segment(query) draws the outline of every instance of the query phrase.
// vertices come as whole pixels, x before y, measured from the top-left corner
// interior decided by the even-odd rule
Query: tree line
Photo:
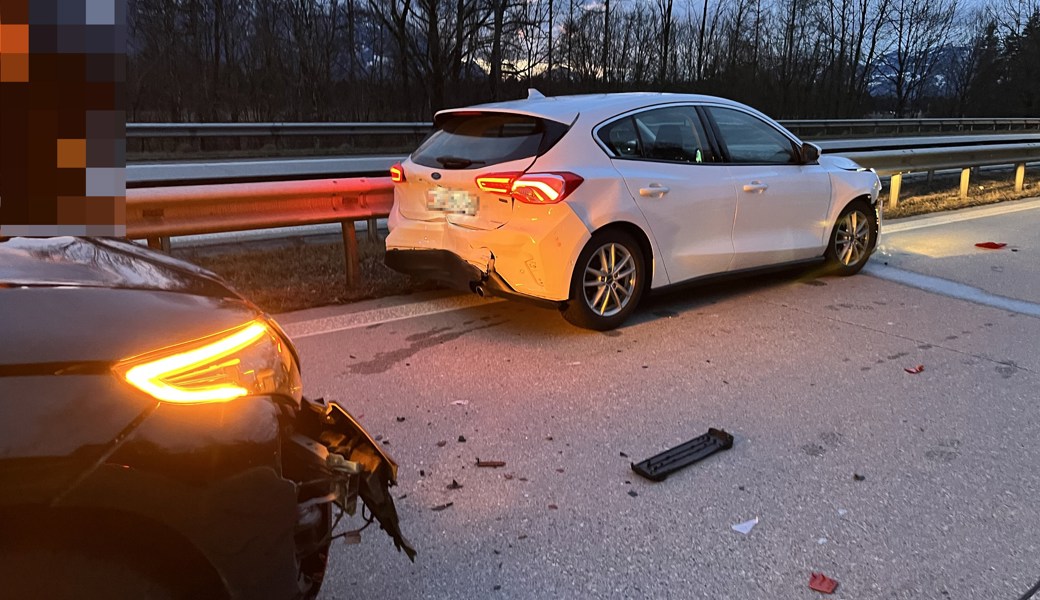
[[[1040,0],[128,0],[127,103],[130,121],[370,121],[427,120],[440,108],[523,97],[532,86],[547,95],[625,91],[670,91],[714,94],[740,100],[781,118],[829,118],[877,116],[1040,116]]]

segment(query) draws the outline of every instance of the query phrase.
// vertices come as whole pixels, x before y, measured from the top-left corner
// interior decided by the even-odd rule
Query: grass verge
[[[239,291],[268,312],[275,313],[437,289],[437,285],[397,273],[383,265],[385,249],[382,242],[359,241],[361,272],[361,282],[353,288],[347,288],[345,277],[345,259],[340,241],[306,241],[296,238],[262,245],[244,244],[219,252],[208,249],[175,250],[174,255],[216,272],[225,278]],[[984,174],[973,178],[969,199],[960,199],[958,175],[937,177],[930,183],[923,179],[903,182],[903,197],[898,207],[884,210],[886,220],[1029,197],[1040,196],[1040,183],[1028,184],[1023,192],[1016,192],[1007,174]]]

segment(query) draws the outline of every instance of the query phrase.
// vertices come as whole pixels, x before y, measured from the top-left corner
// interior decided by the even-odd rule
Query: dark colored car
[[[289,339],[272,319],[208,271],[118,239],[44,238],[0,238],[0,590],[8,598],[93,597],[118,598],[294,598],[315,596],[322,581],[334,526],[343,511],[354,515],[359,496],[398,548],[414,558],[415,551],[403,537],[388,486],[394,484],[397,467],[356,421],[337,404],[303,398],[298,357]]]

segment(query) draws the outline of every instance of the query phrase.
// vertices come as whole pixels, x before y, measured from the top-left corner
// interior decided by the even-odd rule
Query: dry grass
[[[210,250],[176,250],[174,254],[224,276],[237,289],[267,311],[275,313],[434,289],[436,285],[399,274],[383,265],[385,249],[382,242],[370,243],[363,236],[360,240],[361,283],[351,290],[346,287],[343,249],[340,241],[305,242],[300,239],[266,243],[261,247],[247,244],[218,252]],[[1015,193],[1011,175],[1000,172],[973,177],[969,199],[959,199],[959,179],[957,175],[936,177],[930,185],[924,179],[904,181],[900,205],[894,209],[885,209],[885,219],[903,217],[1040,195],[1040,183],[1028,183],[1023,193]]]
[[[884,215],[886,219],[898,218],[996,203],[1011,200],[1040,196],[1040,182],[1031,182],[1027,181],[1022,192],[1015,192],[1013,176],[1010,172],[1000,172],[988,173],[984,172],[979,175],[972,174],[968,197],[963,199],[959,195],[959,174],[947,174],[936,176],[930,185],[924,178],[903,182],[900,201],[896,208],[887,208],[887,186],[882,192],[886,204]]]
[[[383,264],[385,250],[381,243],[360,242],[361,282],[353,288],[347,288],[343,247],[341,243],[303,243],[298,241],[215,253],[211,251],[175,250],[174,255],[213,271],[225,278],[240,292],[266,311],[276,313],[333,304],[341,304],[367,299],[434,289],[435,285],[397,273]]]

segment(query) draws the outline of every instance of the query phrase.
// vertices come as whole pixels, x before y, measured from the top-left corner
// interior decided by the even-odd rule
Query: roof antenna
[[[529,88],[528,93],[527,100],[537,99],[543,99],[546,97],[540,92],[534,88]]]

